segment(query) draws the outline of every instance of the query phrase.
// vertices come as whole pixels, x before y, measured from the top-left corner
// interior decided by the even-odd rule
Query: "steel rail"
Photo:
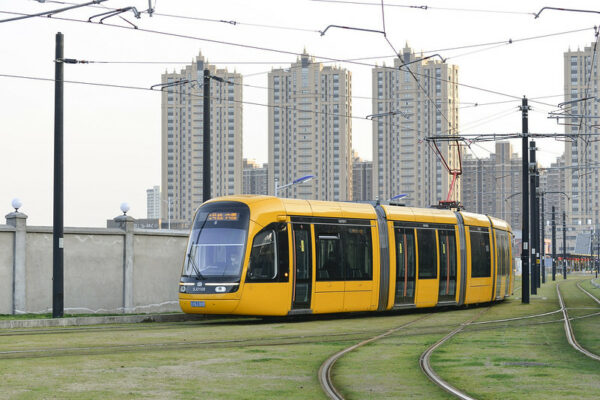
[[[567,310],[559,288],[560,284],[559,282],[556,286],[559,301],[561,308],[563,312],[564,326],[566,336],[568,341],[571,346],[588,357],[598,361],[600,361],[600,356],[589,351],[582,347],[577,341],[574,334],[570,319],[569,318]]]
[[[600,304],[600,299],[597,298],[592,294],[580,286],[580,282],[577,282],[577,287],[594,300],[596,303]]]
[[[472,318],[466,322],[462,323],[459,327],[455,329],[430,347],[422,354],[419,360],[420,367],[427,377],[435,384],[460,399],[467,400],[474,400],[476,399],[468,395],[441,379],[433,369],[430,364],[430,357],[433,352],[448,340],[460,332],[482,314],[491,308],[487,307]]]
[[[348,353],[366,344],[373,342],[390,335],[408,326],[431,316],[433,314],[428,314],[392,329],[391,329],[384,333],[375,336],[353,345],[336,353],[331,356],[319,367],[318,378],[321,386],[326,395],[331,399],[339,400],[343,400],[344,398],[338,390],[334,386],[331,379],[331,370],[339,358]]]

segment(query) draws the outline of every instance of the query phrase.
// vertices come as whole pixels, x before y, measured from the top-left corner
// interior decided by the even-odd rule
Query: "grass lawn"
[[[438,312],[348,316],[343,318],[317,318],[304,320],[270,322],[254,318],[219,319],[182,322],[18,330],[0,330],[0,399],[102,399],[106,398],[245,399],[325,399],[318,382],[317,373],[322,362],[336,352],[360,341],[412,321],[411,325],[385,338],[359,348],[338,360],[332,372],[334,384],[349,399],[382,399],[386,398],[449,399],[450,395],[433,385],[421,372],[418,362],[420,355],[431,345],[463,322],[479,314],[478,322],[551,312],[559,309],[554,282],[550,280],[526,306],[521,303],[518,290],[515,297],[490,307],[465,308]],[[595,398],[600,389],[600,364],[573,350],[566,341],[560,312],[543,317],[498,323],[472,324],[433,353],[431,363],[436,372],[451,384],[479,399],[519,399],[524,397],[544,399],[576,399]],[[571,315],[581,317],[600,310],[600,306],[576,288],[575,281],[582,277],[572,276],[560,286]],[[596,316],[574,320],[577,340],[591,351],[600,352],[598,334],[600,318]],[[591,284],[585,282],[583,287],[592,292]],[[600,298],[600,288],[593,292]]]

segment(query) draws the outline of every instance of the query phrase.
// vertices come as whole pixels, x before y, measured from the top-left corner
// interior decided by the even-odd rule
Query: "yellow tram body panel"
[[[492,287],[494,279],[494,271],[493,266],[494,260],[492,248],[492,234],[490,230],[491,223],[488,217],[483,215],[466,212],[461,212],[465,226],[467,254],[467,280],[465,298],[465,304],[481,303],[491,301],[492,297]],[[489,268],[489,276],[475,277],[474,276],[473,244],[471,240],[471,234],[478,228],[482,228],[487,229],[488,235],[488,244],[491,255],[490,260],[490,264],[485,268]]]
[[[452,226],[454,230],[454,237],[457,248],[460,244],[457,228],[457,219],[455,214],[451,211],[446,210],[383,206],[387,216],[388,220],[389,243],[395,243],[394,232],[394,222],[411,223],[425,227],[437,228],[443,226]],[[419,307],[432,307],[438,304],[439,296],[438,298],[440,283],[440,261],[439,254],[436,258],[435,272],[435,278],[423,279],[419,279],[419,268],[420,260],[418,246],[416,246],[415,263],[416,261],[415,281],[414,306]],[[391,289],[388,298],[388,309],[393,305],[394,293],[396,289],[396,272],[395,268],[390,268],[390,275]],[[397,256],[396,246],[390,246],[390,252],[391,266],[396,265],[398,254]],[[460,258],[456,259],[456,282],[460,281]],[[435,239],[435,247],[439,248],[439,239],[436,232]],[[456,302],[460,293],[456,290],[452,301]]]
[[[506,297],[512,294],[512,287],[514,276],[513,269],[512,238],[511,227],[506,221],[498,219],[499,218],[490,217],[495,232],[501,232],[503,237],[496,237],[495,258],[496,262],[495,271],[498,289],[497,288],[496,299]],[[504,262],[504,268],[501,267]]]
[[[197,291],[203,290],[201,279],[182,278],[179,297],[182,310],[187,313],[262,315],[288,315],[294,313],[329,313],[382,310],[403,307],[431,307],[441,304],[467,304],[494,300],[494,288],[501,297],[512,290],[512,260],[510,260],[510,275],[496,280],[497,271],[506,269],[506,262],[498,265],[496,260],[506,255],[496,249],[504,249],[511,227],[505,222],[480,215],[463,212],[465,244],[459,231],[460,221],[456,213],[448,210],[423,209],[382,205],[384,217],[378,215],[375,207],[369,204],[285,199],[267,196],[242,195],[217,198],[204,203],[198,212],[206,206],[216,208],[221,204],[226,208],[234,204],[239,208],[247,207],[248,221],[240,270],[237,282],[214,283],[205,281],[206,293],[186,291],[189,286],[198,285]],[[333,236],[324,232],[337,232],[330,225],[356,233],[361,240],[370,240],[370,275],[352,275],[360,257],[345,256],[337,260],[345,280],[323,279],[320,275],[324,260],[323,254],[319,265],[318,253],[329,246],[350,246],[353,242],[343,242],[345,236]],[[277,279],[272,281],[256,281],[256,275],[249,275],[252,254],[264,245],[277,249],[274,257],[277,270]],[[479,239],[486,228],[488,233],[490,271],[489,276],[473,276],[471,232],[479,232]],[[408,281],[408,270],[403,270],[403,281],[398,274],[397,266],[410,261],[413,265],[412,280]],[[407,238],[412,240],[413,260],[408,260]],[[214,293],[217,289],[228,291],[227,285],[238,285],[239,289],[224,293]],[[300,265],[308,265],[309,278],[301,276]],[[386,254],[381,249],[383,233],[388,246]],[[265,243],[270,231],[276,237]],[[347,247],[351,255],[368,253],[354,253],[353,248]],[[342,266],[342,258],[351,264]],[[403,233],[405,242],[396,236]],[[452,255],[448,242],[454,247]],[[360,249],[369,249],[363,243]]]

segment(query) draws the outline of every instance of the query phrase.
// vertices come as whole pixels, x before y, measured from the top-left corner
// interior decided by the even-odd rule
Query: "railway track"
[[[597,298],[592,294],[586,290],[582,287],[581,288],[580,282],[577,282],[577,287],[581,290],[591,298],[597,303],[600,304],[600,299]]]
[[[568,313],[564,300],[560,291],[560,283],[556,285],[559,302],[563,313],[565,334],[570,345],[580,352],[588,357],[598,361],[600,361],[600,356],[596,354],[589,351],[581,346],[576,340]],[[599,300],[594,296],[581,287],[578,281],[577,287],[591,297],[600,304],[600,300]]]
[[[368,329],[342,333],[294,336],[270,336],[255,338],[190,341],[182,341],[181,338],[167,341],[142,343],[126,343],[101,345],[97,344],[86,346],[62,346],[25,349],[14,349],[0,350],[0,359],[71,356],[101,354],[110,354],[141,351],[155,351],[190,348],[215,347],[231,348],[253,346],[288,345],[319,343],[330,341],[337,341],[352,342],[361,341],[381,334],[381,329]],[[94,327],[90,329],[83,327],[65,328],[35,330],[28,330],[20,332],[5,332],[5,336],[27,336],[36,335],[43,336],[71,334],[106,334],[125,333],[139,330],[135,327],[118,327],[102,328]],[[402,325],[407,337],[428,334],[444,334],[455,327],[452,325],[443,325],[415,330],[407,329],[410,325]],[[186,325],[178,327],[186,329],[203,328],[198,325]],[[494,329],[491,325],[473,327],[478,330]],[[170,324],[165,329],[173,330],[177,327]],[[65,343],[64,340],[56,340],[51,343]],[[423,318],[432,315],[427,313]],[[142,331],[151,329],[144,327]]]
[[[468,400],[474,400],[474,399],[445,381],[438,376],[430,365],[430,360],[431,354],[448,340],[463,330],[467,326],[484,313],[488,311],[490,307],[487,307],[472,318],[466,322],[465,322],[427,349],[421,356],[419,362],[421,369],[432,382],[444,390],[461,399]]]
[[[370,335],[364,331],[359,332],[292,336],[276,336],[257,338],[190,341],[174,341],[150,343],[121,344],[109,345],[60,347],[12,350],[0,351],[0,359],[29,358],[100,354],[109,354],[140,351],[159,350],[169,350],[191,348],[211,347],[236,348],[256,346],[274,346],[304,344],[315,344],[327,342],[352,341],[361,340]]]
[[[426,350],[420,357],[420,365],[423,371],[432,382],[448,392],[461,399],[470,400],[475,399],[444,381],[436,374],[430,364],[430,358],[434,351],[451,338],[459,333],[468,327],[473,327],[473,330],[480,330],[495,329],[486,325],[502,323],[510,323],[553,315],[559,313],[564,313],[565,307],[561,303],[561,308],[553,311],[548,312],[517,317],[486,321],[473,322],[489,309],[489,307],[482,311],[470,320],[464,322]],[[372,342],[396,332],[418,321],[415,320],[379,335],[375,336],[353,345],[331,356],[321,365],[318,375],[320,383],[326,395],[332,399],[342,399],[344,398],[331,381],[331,371],[336,361],[344,355],[368,343]],[[564,318],[556,320],[526,323],[520,326],[563,322]],[[588,315],[577,318],[584,318],[594,316],[600,313],[592,313]],[[600,301],[583,289],[591,297],[600,304]]]
[[[323,390],[328,397],[332,399],[340,400],[344,399],[340,392],[334,387],[331,377],[331,371],[337,360],[346,354],[364,345],[378,340],[401,330],[415,323],[431,316],[433,314],[429,314],[406,323],[375,336],[360,342],[338,352],[331,356],[320,366],[318,374],[319,381]]]

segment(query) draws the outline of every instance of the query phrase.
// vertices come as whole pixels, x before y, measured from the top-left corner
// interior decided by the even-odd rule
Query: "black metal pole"
[[[529,283],[529,198],[528,173],[529,169],[528,154],[528,114],[529,106],[525,96],[522,100],[521,113],[522,111],[522,169],[523,167],[522,176],[522,243],[521,261],[522,267],[522,303],[528,304],[530,302]]]
[[[600,232],[598,231],[596,232],[597,236],[597,253],[596,257],[599,258],[600,258]],[[598,278],[598,274],[600,266],[600,259],[596,259],[598,260],[595,260],[596,271],[595,278]]]
[[[552,280],[555,281],[556,277],[556,229],[555,210],[555,206],[552,206]]]
[[[536,233],[536,197],[535,193],[536,189],[535,172],[536,156],[535,141],[531,140],[529,143],[529,186],[530,216],[530,222],[531,226],[530,233],[530,239],[531,253],[530,257],[531,267],[531,294],[536,295],[538,286],[538,274],[539,270],[538,265],[537,248],[539,244]]]
[[[211,197],[211,167],[210,122],[210,73],[208,69],[205,69],[203,79],[203,202],[208,201]]]
[[[534,165],[534,179],[535,183],[534,198],[534,210],[533,217],[534,221],[535,243],[536,250],[535,257],[536,281],[536,287],[539,288],[541,287],[541,260],[540,253],[541,255],[540,245],[540,207],[538,189],[539,191],[539,172],[537,166],[538,165]],[[534,153],[536,150],[535,145],[534,147]]]
[[[563,278],[566,279],[567,277],[567,271],[566,254],[567,256],[566,249],[566,213],[567,212],[563,211],[563,219],[562,217],[563,223]]]
[[[546,227],[545,221],[544,198],[544,194],[542,191],[541,196],[541,213],[540,217],[541,225],[541,248],[540,246],[541,252],[541,270],[542,284],[546,284],[546,275],[545,262],[546,258],[545,249],[545,225]]]
[[[590,259],[588,263],[588,267],[592,267],[593,269],[594,261],[594,231],[592,228],[592,230],[590,233]]]
[[[54,202],[53,207],[53,272],[52,317],[57,318],[63,317],[64,313],[64,258],[63,254],[64,242],[63,234],[64,228],[64,217],[63,212],[64,208],[63,177],[63,111],[64,93],[63,48],[63,33],[57,32],[56,37],[55,62],[55,109],[54,132],[54,189],[53,198]]]

